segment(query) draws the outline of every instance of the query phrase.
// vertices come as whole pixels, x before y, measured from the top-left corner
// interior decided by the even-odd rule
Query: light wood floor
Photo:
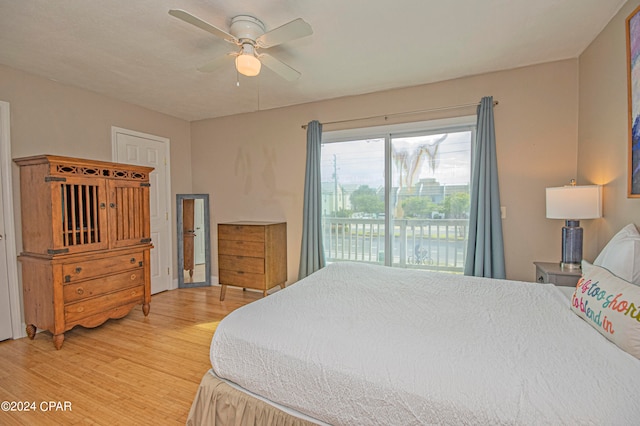
[[[56,352],[49,332],[38,333],[33,341],[27,338],[0,342],[0,401],[36,402],[36,412],[0,412],[0,425],[94,424],[99,425],[184,425],[193,399],[201,379],[210,367],[209,348],[213,333],[220,320],[231,311],[261,297],[260,293],[228,287],[225,301],[219,302],[220,286],[204,288],[172,290],[152,296],[150,315],[145,318],[138,306],[128,316],[118,320],[110,320],[93,330],[77,327],[67,332],[62,349]],[[65,401],[71,404],[71,411],[48,411],[48,401],[60,402],[60,408],[64,408]]]

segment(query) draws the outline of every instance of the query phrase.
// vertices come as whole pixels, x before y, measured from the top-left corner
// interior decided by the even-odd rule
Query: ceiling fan
[[[301,76],[300,72],[270,55],[257,50],[266,49],[289,41],[307,36],[313,33],[311,26],[300,17],[266,33],[264,24],[256,18],[248,15],[240,15],[233,18],[228,33],[183,10],[177,9],[171,9],[169,14],[183,21],[193,25],[227,41],[238,46],[239,50],[216,59],[197,69],[203,72],[211,72],[217,69],[225,63],[227,58],[235,56],[235,64],[238,72],[247,76],[254,76],[258,75],[263,64],[288,81],[295,81]]]

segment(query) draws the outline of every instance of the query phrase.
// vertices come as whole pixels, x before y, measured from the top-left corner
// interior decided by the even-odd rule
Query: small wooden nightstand
[[[559,263],[543,262],[534,262],[536,269],[536,281],[540,283],[551,283],[557,285],[575,287],[582,274],[581,269],[573,270],[566,270],[562,268]]]

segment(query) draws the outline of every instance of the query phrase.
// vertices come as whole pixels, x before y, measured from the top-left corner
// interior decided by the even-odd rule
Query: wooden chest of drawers
[[[30,337],[35,333],[36,327],[50,330],[54,336],[54,343],[57,348],[61,347],[64,337],[64,332],[78,325],[86,327],[96,327],[111,318],[120,318],[128,314],[134,306],[142,304],[144,309],[148,313],[149,294],[147,288],[150,278],[147,271],[150,260],[149,249],[136,248],[117,250],[107,254],[101,253],[68,256],[50,259],[33,256],[21,256],[20,260],[23,264],[23,290],[25,302],[25,317],[27,324],[27,331]]]
[[[218,252],[219,282],[222,286],[220,300],[224,300],[227,285],[261,290],[266,297],[268,290],[278,285],[284,288],[287,278],[287,268],[286,223],[258,222],[232,222],[218,225]]]

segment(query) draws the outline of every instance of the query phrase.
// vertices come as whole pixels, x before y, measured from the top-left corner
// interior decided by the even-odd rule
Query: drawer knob
[[[130,260],[130,263],[133,264],[137,261],[136,260],[133,256]]]
[[[82,288],[78,288],[76,291],[78,295],[82,295],[84,294],[84,290]]]
[[[78,275],[82,270],[82,268],[80,267],[76,267],[75,271]]]
[[[71,276],[69,275],[65,275],[64,279],[64,283],[65,282],[67,283],[71,281]]]
[[[77,308],[76,311],[76,312],[80,313],[84,311],[84,307],[81,306]]]
[[[137,279],[136,278],[136,274],[131,274],[131,275],[130,279],[133,280]]]

